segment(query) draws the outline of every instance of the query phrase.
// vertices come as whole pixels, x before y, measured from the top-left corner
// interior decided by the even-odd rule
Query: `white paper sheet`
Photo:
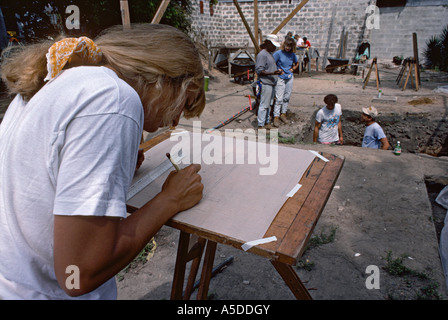
[[[315,155],[306,150],[266,144],[243,140],[238,140],[241,144],[237,146],[237,140],[233,138],[193,133],[172,136],[173,141],[167,140],[159,144],[145,153],[145,160],[140,170],[147,170],[155,167],[166,159],[166,152],[174,153],[182,145],[187,146],[186,140],[189,139],[190,153],[182,147],[183,163],[178,164],[182,168],[192,162],[201,164],[200,174],[204,185],[203,199],[194,207],[175,216],[174,220],[245,242],[251,241],[263,238],[272,221],[288,197],[288,193],[296,187],[303,174],[315,157]],[[138,208],[142,206],[159,192],[170,170],[168,170],[127,203]],[[242,163],[234,164],[238,158]],[[201,152],[194,152],[195,148]],[[229,163],[233,157],[233,164]]]

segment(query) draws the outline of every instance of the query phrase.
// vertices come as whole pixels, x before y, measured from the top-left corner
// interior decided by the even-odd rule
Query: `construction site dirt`
[[[409,83],[405,91],[395,83],[400,69],[390,61],[379,61],[380,87],[383,99],[378,99],[378,92],[374,76],[364,90],[362,74],[314,72],[295,75],[294,86],[287,116],[290,122],[279,127],[279,142],[290,147],[320,151],[344,156],[345,162],[336,184],[312,236],[312,244],[294,268],[315,300],[384,300],[447,299],[448,293],[439,254],[438,241],[432,208],[433,198],[428,196],[427,182],[445,186],[448,179],[448,94],[439,88],[448,85],[448,73],[429,71],[421,71],[421,86],[417,92]],[[293,300],[294,296],[277,273],[270,262],[253,254],[219,244],[215,258],[215,266],[232,257],[231,263],[211,280],[208,298],[218,300]],[[166,226],[155,236],[155,245],[147,258],[135,263],[117,276],[118,298],[124,300],[166,300],[170,298],[179,231]],[[210,77],[205,110],[199,119],[181,119],[179,127],[192,131],[194,121],[199,121],[203,130],[213,128],[249,106],[249,94],[254,103],[252,86],[250,82],[237,83],[225,73],[211,67],[206,73]],[[315,113],[324,106],[323,97],[330,93],[336,94],[342,107],[343,146],[312,144]],[[398,157],[390,150],[375,150],[360,147],[365,126],[361,122],[361,107],[374,105],[379,111],[378,119],[392,146],[400,140],[404,152]],[[249,110],[218,130],[256,128],[256,113]],[[369,266],[376,266],[379,271],[378,287],[368,287]],[[5,96],[1,105],[0,116],[4,113],[9,102]]]

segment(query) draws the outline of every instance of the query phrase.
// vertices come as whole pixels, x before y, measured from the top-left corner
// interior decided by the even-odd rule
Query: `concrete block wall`
[[[370,42],[373,56],[383,59],[391,59],[394,55],[413,56],[412,33],[417,31],[419,54],[421,58],[426,47],[425,43],[431,35],[438,35],[448,22],[448,6],[440,5],[440,1],[426,1],[408,0],[406,7],[380,8],[380,29],[370,29],[366,28],[367,7],[372,4],[376,5],[376,0],[311,0],[277,33],[282,40],[288,31],[308,37],[312,45],[318,49],[322,58],[324,56],[327,43],[329,40],[329,50],[326,56],[336,56],[343,27],[348,33],[348,40],[346,52],[347,60],[355,57],[357,49],[364,39]],[[219,0],[218,4],[214,6],[214,15],[210,15],[209,0],[203,0],[204,14],[199,14],[199,0],[192,0],[194,10],[192,18],[193,38],[207,46],[214,47],[254,47],[251,40],[232,0]],[[264,35],[271,33],[299,4],[302,0],[278,0],[272,1],[258,0],[259,27]],[[254,30],[253,1],[249,0],[238,2],[252,31]],[[335,13],[331,35],[329,33],[333,9]]]
[[[365,11],[368,5],[375,2],[375,0],[340,0],[336,1],[320,0],[310,0],[278,33],[280,40],[284,38],[288,31],[307,37],[311,44],[318,49],[322,58],[324,54],[328,39],[330,38],[328,56],[336,56],[342,31],[344,27],[348,33],[347,50],[346,58],[352,58],[363,38],[367,33],[364,27],[366,15]],[[233,2],[220,1],[214,8],[214,15],[210,16],[208,0],[204,1],[204,14],[199,14],[199,0],[193,0],[195,10],[192,18],[193,34],[194,39],[212,47],[227,46],[225,47],[246,46],[253,47],[252,42]],[[299,4],[302,0],[286,0],[266,1],[258,0],[259,28],[264,35],[271,33]],[[253,33],[254,27],[254,19],[253,15],[254,9],[253,1],[238,2]],[[331,34],[329,32],[333,10],[336,9]]]
[[[440,35],[444,27],[448,25],[448,6],[439,6],[422,5],[418,6],[412,6],[385,8],[380,8],[380,29],[372,29],[370,39],[372,50],[372,54],[384,59],[402,55],[404,58],[413,56],[413,43],[412,34],[417,32],[417,38],[419,53],[419,60],[424,63],[424,52],[426,48],[426,41],[433,35]]]

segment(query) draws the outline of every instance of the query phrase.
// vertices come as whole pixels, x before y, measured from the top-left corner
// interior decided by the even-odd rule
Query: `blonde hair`
[[[136,90],[140,97],[145,109],[145,116],[151,116],[153,108],[165,110],[164,124],[169,126],[182,109],[186,118],[200,116],[205,106],[205,94],[203,84],[203,70],[198,50],[187,36],[178,29],[166,25],[154,24],[133,25],[131,29],[123,30],[123,26],[117,26],[107,29],[94,40],[103,53],[103,60],[100,65],[109,65],[117,74],[121,78]],[[43,80],[47,74],[46,63],[46,53],[54,41],[45,42],[29,46],[18,54],[7,59],[2,67],[2,78],[6,84],[10,94],[20,94],[28,101],[45,84]],[[162,105],[154,106],[154,102],[161,97],[164,98]],[[195,96],[194,101],[187,101],[187,97]]]
[[[282,42],[280,50],[285,50],[285,46],[287,45],[291,46],[291,52],[294,53],[296,52],[296,42],[293,38],[289,37]]]

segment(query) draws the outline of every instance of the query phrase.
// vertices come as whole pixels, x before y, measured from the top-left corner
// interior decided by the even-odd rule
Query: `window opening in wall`
[[[405,6],[407,2],[407,0],[377,0],[376,6],[380,8],[383,7],[398,7]]]

